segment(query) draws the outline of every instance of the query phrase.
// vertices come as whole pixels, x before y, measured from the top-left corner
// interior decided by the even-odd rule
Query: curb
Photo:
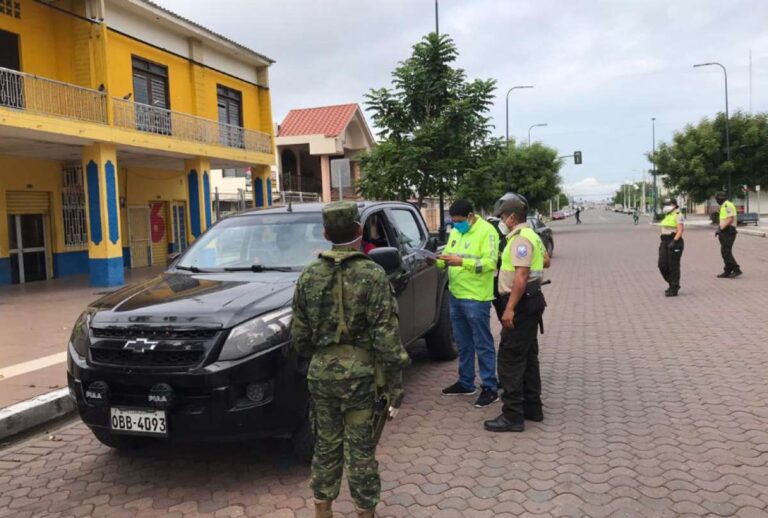
[[[74,412],[75,404],[69,394],[69,388],[62,388],[10,406],[0,409],[0,440],[10,437],[52,420]]]
[[[755,230],[751,230],[741,229],[743,230],[738,230],[738,233],[752,236],[763,237],[763,238],[767,237],[767,233],[764,231]]]

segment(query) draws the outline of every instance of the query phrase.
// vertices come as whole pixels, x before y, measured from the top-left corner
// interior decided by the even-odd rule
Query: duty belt
[[[334,345],[319,350],[324,354],[332,354],[342,358],[347,358],[356,359],[364,363],[368,363],[373,365],[373,353],[365,348],[348,345]]]

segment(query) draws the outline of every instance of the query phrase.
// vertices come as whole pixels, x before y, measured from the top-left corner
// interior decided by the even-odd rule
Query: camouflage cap
[[[358,207],[356,203],[351,201],[337,201],[325,205],[322,211],[323,223],[326,230],[331,231],[337,230],[342,232],[347,230],[351,225],[360,223],[360,215]]]

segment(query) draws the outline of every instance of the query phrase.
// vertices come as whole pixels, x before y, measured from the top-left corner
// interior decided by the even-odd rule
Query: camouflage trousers
[[[316,499],[325,501],[336,500],[340,490],[343,467],[346,471],[352,498],[359,509],[372,509],[378,504],[380,496],[380,479],[375,454],[376,446],[372,438],[371,412],[374,404],[374,381],[371,376],[346,380],[330,381],[309,380],[309,388],[314,407],[315,445],[310,484]]]

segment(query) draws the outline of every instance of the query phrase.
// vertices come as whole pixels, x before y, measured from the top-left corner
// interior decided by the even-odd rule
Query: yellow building
[[[272,204],[270,165],[275,162],[268,71],[272,60],[145,0],[0,0],[0,284],[28,282],[88,272],[93,285],[108,286],[123,284],[124,268],[164,264],[169,253],[182,250],[211,224],[210,168],[251,167],[256,207]]]

